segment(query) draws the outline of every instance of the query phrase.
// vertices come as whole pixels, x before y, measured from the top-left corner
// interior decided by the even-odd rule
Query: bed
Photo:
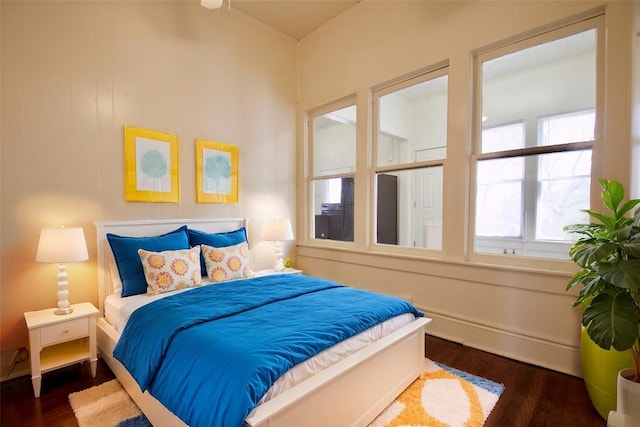
[[[243,421],[245,426],[365,426],[422,372],[424,361],[424,327],[431,320],[424,317],[404,314],[395,316],[376,326],[361,332],[349,340],[361,342],[353,348],[346,339],[316,356],[326,358],[319,364],[314,357],[306,361],[321,367],[310,373],[309,367],[295,366],[272,385],[266,396],[253,407]],[[119,281],[118,271],[107,235],[139,237],[161,235],[185,226],[203,233],[224,234],[247,227],[247,220],[240,218],[216,219],[115,221],[96,223],[97,233],[99,304],[102,315],[97,322],[98,347],[103,358],[132,398],[155,426],[178,426],[186,424],[147,390],[143,392],[134,377],[113,354],[122,338],[128,319],[147,310],[146,300],[156,299],[161,301],[158,306],[182,297],[172,295],[183,293],[189,298],[196,298],[196,293],[223,292],[234,284],[230,281],[210,286],[201,286],[149,297],[142,295],[120,298],[114,294],[114,283]],[[248,278],[241,286],[274,284],[294,275],[274,275],[270,277]],[[301,286],[289,286],[290,289],[302,287],[302,282],[309,282],[308,286],[326,286],[320,279],[300,278]],[[350,347],[337,358],[330,353],[341,346]],[[308,373],[300,377],[294,369]],[[338,286],[336,291],[351,292]],[[307,293],[316,295],[315,288]],[[116,287],[116,294],[121,291]]]

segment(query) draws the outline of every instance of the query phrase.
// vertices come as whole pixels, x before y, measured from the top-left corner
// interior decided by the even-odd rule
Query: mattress
[[[308,378],[318,373],[379,339],[412,322],[416,317],[412,314],[402,314],[368,329],[319,353],[315,356],[295,366],[279,378],[272,386],[259,403],[267,401]],[[150,296],[145,294],[131,296],[124,298],[114,294],[108,296],[105,300],[105,318],[118,333],[122,332],[130,316],[136,309],[159,299],[181,292],[189,292],[190,288],[170,293]],[[207,283],[205,285],[216,286]]]

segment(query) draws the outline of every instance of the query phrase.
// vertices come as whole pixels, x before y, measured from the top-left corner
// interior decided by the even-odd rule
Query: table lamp
[[[202,7],[209,9],[217,9],[221,7],[223,2],[223,0],[201,0],[200,4],[201,4]]]
[[[36,258],[37,262],[59,263],[58,270],[58,308],[53,312],[58,315],[70,314],[73,310],[70,306],[68,298],[69,296],[66,266],[66,262],[72,262],[83,261],[89,259],[83,229],[80,227],[48,227],[42,229],[40,236]]]
[[[282,219],[277,218],[266,221],[262,231],[262,240],[275,241],[276,249],[276,256],[275,271],[283,271],[284,267],[282,255],[281,241],[292,240],[294,239],[291,223],[289,219]]]

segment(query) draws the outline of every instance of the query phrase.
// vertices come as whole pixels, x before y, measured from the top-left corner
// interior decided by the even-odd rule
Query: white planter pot
[[[640,383],[632,381],[626,378],[633,375],[633,368],[622,369],[618,374],[617,383],[617,412],[625,415],[625,416],[638,421],[638,425],[640,425]]]

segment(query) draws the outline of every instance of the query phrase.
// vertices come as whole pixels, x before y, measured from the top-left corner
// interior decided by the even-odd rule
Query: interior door
[[[398,245],[398,213],[397,182],[397,176],[386,174],[379,174],[377,182],[377,232],[376,243]]]
[[[415,201],[414,205],[415,213],[414,217],[415,221],[415,236],[414,246],[436,250],[442,250],[442,167],[432,167],[431,168],[419,169],[415,170]]]

